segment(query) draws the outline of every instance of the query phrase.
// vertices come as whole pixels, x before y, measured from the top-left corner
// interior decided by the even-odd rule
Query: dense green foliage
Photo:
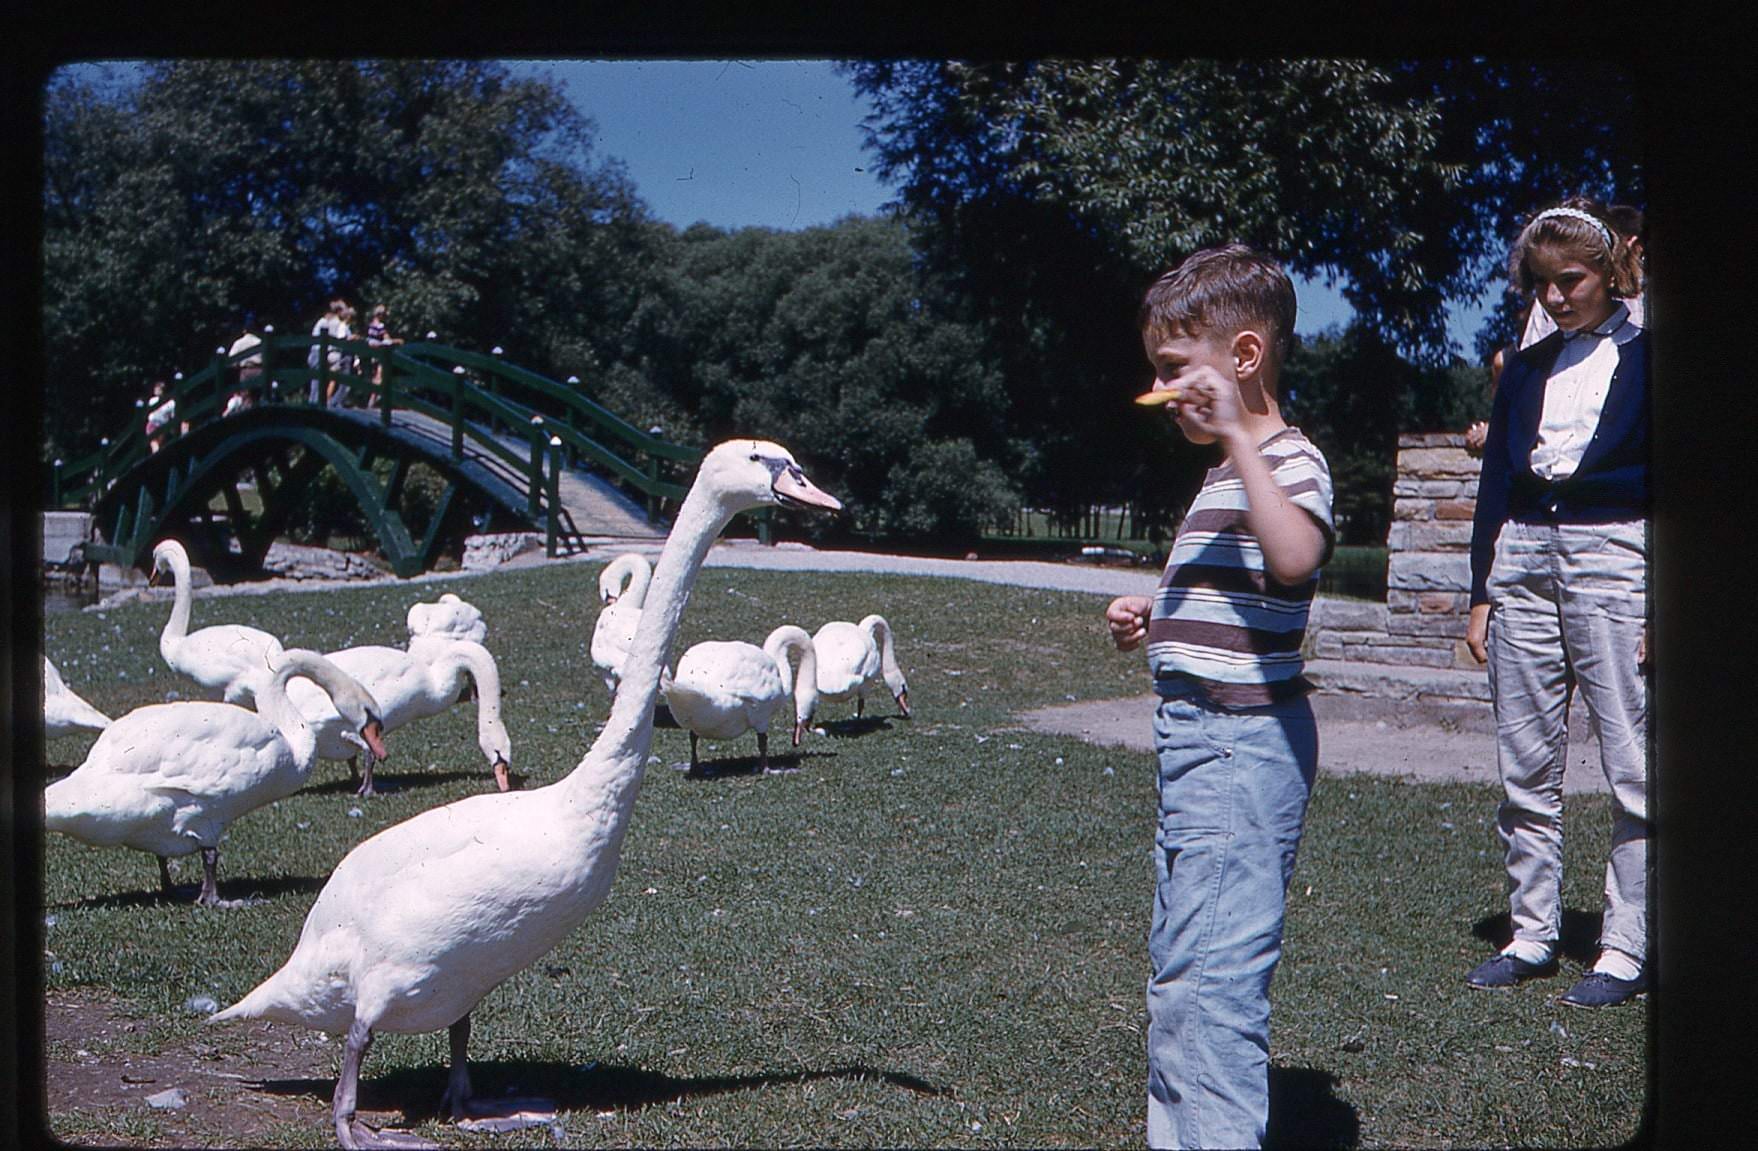
[[[365,1065],[362,1101],[450,1146],[1140,1147],[1154,800],[1150,757],[1018,729],[1017,710],[1145,692],[1142,655],[1116,653],[1104,638],[1102,596],[913,577],[710,570],[704,572],[684,618],[680,645],[880,611],[894,624],[914,715],[906,722],[883,697],[861,722],[830,706],[779,777],[754,774],[752,738],[703,746],[721,777],[694,781],[668,767],[689,758],[686,734],[660,728],[609,900],[560,947],[489,994],[474,1015],[475,1084],[484,1093],[550,1093],[563,1103],[562,1134],[469,1135],[435,1116],[447,1059],[444,1035],[381,1036]],[[1643,1104],[1646,1006],[1570,1013],[1552,1001],[1590,949],[1611,815],[1604,795],[1569,796],[1564,975],[1500,995],[1467,989],[1461,975],[1486,954],[1507,910],[1492,784],[1422,785],[1326,773],[1318,781],[1294,877],[1271,1035],[1272,1145],[1309,1147],[1616,1146],[1632,1136]],[[489,787],[469,704],[392,733],[378,798],[356,800],[341,764],[322,764],[305,790],[233,823],[220,857],[223,895],[263,897],[251,907],[211,912],[160,899],[150,856],[46,839],[43,981],[50,996],[109,999],[138,1029],[78,1039],[49,1054],[96,1078],[125,1050],[164,1051],[212,1074],[175,1079],[207,1106],[157,1113],[140,1102],[159,1082],[106,1109],[51,1114],[55,1132],[100,1145],[323,1147],[340,1040],[275,1024],[204,1025],[190,998],[231,1002],[285,960],[320,886],[346,850],[390,823]],[[608,701],[584,667],[600,565],[588,561],[430,584],[197,600],[196,623],[247,622],[313,648],[402,641],[407,606],[454,590],[482,609],[501,672],[514,767],[544,785],[573,767],[592,740]],[[46,647],[73,687],[113,714],[190,689],[156,655],[168,602],[48,617]],[[265,1033],[295,1049],[296,1065],[263,1084],[247,1051]],[[303,1125],[240,1141],[264,1100],[298,1104]],[[51,742],[53,762],[77,761],[88,738]],[[200,874],[193,856],[179,866],[184,884]]]
[[[1611,65],[1478,60],[1212,59],[1049,59],[1024,62],[862,61],[845,68],[876,109],[867,127],[883,173],[901,181],[903,201],[939,224],[936,255],[952,263],[979,257],[980,218],[1014,210],[1018,200],[1052,208],[1142,281],[1199,247],[1238,239],[1270,252],[1294,272],[1336,279],[1364,319],[1396,347],[1430,362],[1445,358],[1444,304],[1475,296],[1498,278],[1500,254],[1522,216],[1542,203],[1575,192],[1640,202],[1642,179],[1630,77]]]

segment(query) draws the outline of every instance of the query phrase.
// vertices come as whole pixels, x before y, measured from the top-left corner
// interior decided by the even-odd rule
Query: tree
[[[843,530],[971,541],[988,525],[1012,516],[1019,494],[1007,471],[1015,453],[1008,437],[1003,379],[986,358],[982,329],[951,314],[943,285],[917,274],[905,226],[890,219],[851,217],[834,225],[790,233],[752,227],[729,232],[698,224],[679,236],[666,304],[664,356],[655,360],[649,400],[673,437],[709,442],[733,435],[760,435],[788,442],[831,484],[850,510]],[[641,400],[631,389],[614,395],[618,411]],[[823,536],[838,529],[812,520],[805,528]]]
[[[591,125],[546,83],[516,80],[492,62],[388,61],[194,61],[151,65],[138,89],[107,98],[65,76],[51,83],[45,105],[45,315],[50,446],[80,452],[129,418],[148,377],[206,361],[247,309],[285,331],[304,331],[332,295],[388,304],[404,333],[439,332],[449,343],[516,350],[522,362],[557,375],[603,372],[628,357],[627,331],[654,271],[655,227],[619,166],[591,156]]]
[[[965,214],[1000,196],[1061,206],[1144,278],[1197,248],[1236,238],[1270,252],[1296,273],[1341,279],[1346,298],[1397,347],[1428,364],[1445,360],[1444,303],[1476,296],[1497,277],[1500,256],[1521,214],[1572,191],[1639,201],[1641,181],[1631,77],[1613,64],[1464,60],[1393,61],[1317,60],[1094,59],[973,64],[957,61],[859,61],[843,67],[876,106],[867,133],[882,175],[901,181],[904,202],[939,219]]]

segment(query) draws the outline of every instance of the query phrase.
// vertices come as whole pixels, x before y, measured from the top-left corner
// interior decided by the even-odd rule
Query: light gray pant
[[[1505,845],[1514,938],[1555,947],[1561,924],[1563,778],[1566,753],[1566,720],[1571,687],[1579,688],[1598,742],[1614,805],[1611,851],[1605,874],[1604,913],[1600,944],[1645,959],[1648,820],[1647,682],[1636,660],[1646,618],[1648,551],[1644,520],[1595,525],[1507,523],[1501,531],[1487,587],[1492,607],[1488,636],[1489,674],[1497,730],[1498,764],[1506,798],[1498,811],[1498,831]]]

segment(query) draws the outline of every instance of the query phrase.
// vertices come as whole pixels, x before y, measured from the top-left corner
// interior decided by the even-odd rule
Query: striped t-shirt
[[[1266,575],[1261,547],[1246,524],[1247,497],[1243,484],[1230,460],[1209,471],[1177,534],[1149,616],[1147,655],[1156,682],[1194,678],[1212,702],[1224,707],[1260,706],[1308,691],[1301,651],[1310,606],[1318,584],[1317,574],[1299,586],[1280,585]],[[1324,455],[1296,428],[1283,429],[1258,446],[1284,495],[1314,518],[1324,535],[1327,560],[1334,542],[1331,477]]]

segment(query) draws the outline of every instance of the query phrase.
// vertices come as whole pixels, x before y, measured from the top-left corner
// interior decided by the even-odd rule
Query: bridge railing
[[[548,501],[551,539],[555,533],[557,470],[565,460],[590,460],[643,498],[650,518],[684,497],[701,452],[640,430],[572,387],[492,356],[430,342],[375,347],[362,340],[296,335],[271,335],[256,346],[232,356],[220,349],[203,369],[171,379],[165,397],[175,403],[175,415],[150,440],[145,430],[147,404],[137,402],[138,419],[84,458],[53,462],[50,486],[53,507],[92,506],[114,481],[155,451],[152,439],[164,444],[227,413],[231,403],[324,404],[332,387],[377,408],[387,426],[395,410],[416,410],[450,427],[452,456],[462,457],[464,440],[504,461],[526,483],[533,520]]]

